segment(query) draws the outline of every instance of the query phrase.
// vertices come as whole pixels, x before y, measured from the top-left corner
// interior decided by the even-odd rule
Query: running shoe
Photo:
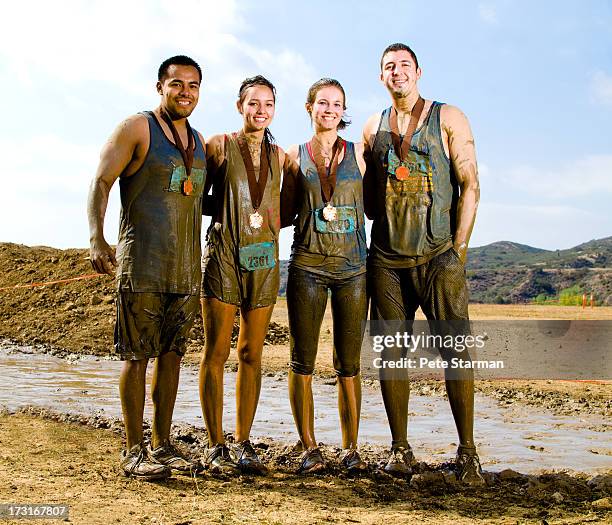
[[[263,475],[267,475],[268,469],[258,456],[249,440],[245,440],[229,446],[230,456],[233,461],[237,464],[241,472],[248,474]]]
[[[301,456],[300,461],[300,465],[298,469],[298,474],[316,474],[325,471],[327,467],[320,451],[319,448],[315,447],[306,450]]]
[[[204,468],[209,469],[213,474],[236,475],[240,473],[238,466],[231,458],[230,452],[228,448],[225,444],[218,444],[207,449],[200,461]]]
[[[344,449],[341,454],[340,465],[346,470],[348,474],[355,475],[367,471],[367,465],[361,458],[359,454],[356,449]]]
[[[398,477],[404,477],[412,475],[412,466],[416,463],[414,455],[410,446],[406,447],[396,447],[392,448],[390,456],[386,464],[383,469],[385,473]]]
[[[162,443],[162,445],[154,449],[149,448],[149,456],[155,461],[172,469],[181,473],[191,474],[201,472],[203,469],[199,462],[189,459],[168,440],[167,440]]]
[[[126,450],[122,450],[120,465],[123,475],[130,477],[147,481],[152,480],[166,479],[171,476],[171,469],[168,467],[155,461],[154,459],[150,458],[146,448],[142,442]]]
[[[458,451],[455,466],[455,471],[457,479],[461,482],[471,485],[477,485],[485,483],[482,473],[482,469],[480,463],[479,458],[475,451],[466,451],[463,449],[462,451]]]

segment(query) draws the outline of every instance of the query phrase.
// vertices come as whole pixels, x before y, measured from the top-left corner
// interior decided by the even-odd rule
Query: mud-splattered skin
[[[202,308],[205,336],[205,345],[200,367],[200,400],[211,446],[225,442],[223,430],[223,367],[229,356],[232,330],[237,308],[242,309],[237,351],[239,359],[236,405],[236,441],[248,440],[258,402],[261,385],[261,359],[264,340],[278,290],[278,233],[280,229],[280,170],[285,162],[285,153],[281,148],[264,144],[264,134],[274,115],[275,95],[271,88],[266,85],[256,83],[240,91],[237,108],[243,119],[243,128],[238,134],[215,135],[208,140],[207,164],[212,182],[213,196],[205,200],[205,212],[214,216],[208,233],[207,250],[203,259],[204,270]],[[238,135],[246,140],[255,171],[259,175],[261,147],[269,147],[270,169],[259,212],[264,218],[260,229],[250,226],[249,217],[255,211],[250,193],[246,169],[238,144]],[[262,266],[245,268],[245,256],[266,262]],[[250,253],[250,248],[266,244],[266,252]]]
[[[184,65],[180,56],[177,63],[165,63],[165,70],[157,83],[160,105],[154,112],[132,116],[119,125],[102,150],[98,169],[90,188],[88,210],[90,234],[90,261],[98,272],[113,275],[117,269],[118,293],[157,293],[169,297],[198,295],[200,271],[192,265],[200,251],[201,197],[206,180],[205,143],[200,134],[196,136],[192,177],[195,183],[191,195],[181,193],[181,186],[187,175],[182,157],[169,126],[162,118],[162,113],[169,117],[184,147],[189,145],[187,118],[196,107],[199,97],[201,74],[197,65]],[[181,350],[175,351],[169,346],[161,352],[143,352],[137,336],[122,368],[119,386],[128,449],[142,443],[147,355],[157,355],[152,384],[154,410],[151,445],[157,448],[168,439],[180,372]],[[122,214],[117,260],[114,251],[104,239],[103,226],[110,189],[120,177]],[[135,322],[138,313],[128,309],[128,322]],[[192,311],[179,319],[193,320]],[[159,332],[167,330],[162,321],[158,323]],[[164,311],[157,319],[164,320]]]
[[[449,158],[454,177],[458,185],[459,194],[452,222],[453,247],[465,264],[467,248],[473,227],[480,195],[475,147],[474,141],[468,120],[458,108],[445,104],[440,109],[440,120],[441,138],[445,155]],[[401,135],[407,130],[411,111],[419,96],[417,82],[421,75],[421,69],[417,68],[409,53],[402,50],[386,54],[382,66],[381,79],[387,88],[392,98],[392,105],[398,112],[398,127]],[[371,158],[381,117],[379,112],[369,118],[363,130],[364,154],[367,160]],[[374,170],[368,169],[364,177],[365,213],[372,220],[376,213],[376,201],[370,197],[376,196]],[[433,101],[426,99],[424,109],[417,125],[418,130],[428,117]]]
[[[328,298],[331,292],[334,341],[334,367],[338,376],[338,405],[344,449],[356,449],[357,445],[361,399],[359,364],[363,325],[367,312],[367,302],[365,272],[366,254],[362,177],[365,168],[361,144],[339,143],[337,132],[345,107],[344,94],[337,86],[327,85],[317,88],[316,82],[308,96],[313,98],[305,104],[316,132],[310,143],[289,147],[281,197],[281,223],[283,227],[291,225],[295,226],[287,290],[287,301],[291,339],[291,369],[289,375],[289,395],[295,422],[303,449],[314,449],[317,445],[314,430],[314,406],[312,394],[312,377],[318,346],[319,334]],[[330,166],[335,150],[338,160],[333,193],[324,195],[314,153],[319,147],[326,166]],[[328,202],[337,209],[337,220],[326,221],[322,210]]]
[[[364,127],[363,136],[367,167],[364,179],[365,213],[374,221],[367,283],[372,294],[372,314],[375,319],[412,319],[419,305],[430,319],[467,319],[467,292],[464,269],[467,247],[474,223],[479,196],[479,187],[474,142],[468,121],[461,111],[455,107],[426,100],[412,140],[407,165],[410,171],[409,180],[399,180],[394,169],[400,162],[390,139],[389,118],[390,111],[397,111],[397,123],[400,137],[407,132],[413,108],[420,97],[417,84],[422,72],[410,51],[401,49],[385,53],[381,62],[381,80],[391,96],[392,108],[371,116]],[[460,450],[469,453],[474,452],[473,431],[473,374],[469,372],[456,379],[446,381],[447,393],[459,435]],[[406,376],[380,382],[394,446],[407,446],[407,418],[409,394],[409,382]]]

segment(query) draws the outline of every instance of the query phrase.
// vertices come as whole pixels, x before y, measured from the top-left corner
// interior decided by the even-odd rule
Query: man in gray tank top
[[[468,294],[465,273],[467,247],[474,223],[479,196],[479,186],[474,142],[467,118],[458,108],[421,98],[417,85],[421,72],[416,55],[406,44],[394,44],[386,47],[381,60],[381,80],[391,95],[392,106],[367,120],[363,135],[367,168],[364,178],[364,205],[366,215],[373,220],[370,251],[368,255],[368,284],[372,301],[372,320],[412,320],[419,306],[430,321],[451,321],[455,323],[431,323],[432,330],[459,333],[468,330]],[[473,438],[474,379],[472,369],[445,370],[446,388],[459,437],[456,466],[457,479],[467,483],[482,483],[481,469]],[[385,472],[400,476],[410,475],[414,458],[407,439],[407,423],[409,392],[408,370],[397,371],[389,377],[381,377],[381,389],[393,440],[391,455],[385,467]],[[389,359],[402,359],[402,349],[390,349]],[[440,349],[443,358],[449,362],[454,350]]]
[[[197,105],[202,75],[200,67],[191,58],[181,55],[165,60],[159,67],[157,89],[162,101],[156,110],[131,116],[119,125],[103,149],[97,173],[91,185],[88,204],[91,263],[98,272],[116,276],[117,290],[117,316],[115,328],[115,350],[124,362],[120,378],[120,393],[127,444],[121,456],[121,470],[127,476],[147,480],[168,478],[173,470],[189,473],[199,470],[198,464],[185,457],[169,440],[171,420],[178,387],[180,365],[188,334],[199,309],[200,273],[200,241],[202,196],[206,180],[205,145],[201,135],[191,128],[187,119]],[[103,226],[110,189],[118,178],[121,195],[121,222],[116,254],[104,239]],[[152,383],[153,415],[151,445],[145,448],[143,437],[143,420],[147,363],[152,358],[156,359]]]

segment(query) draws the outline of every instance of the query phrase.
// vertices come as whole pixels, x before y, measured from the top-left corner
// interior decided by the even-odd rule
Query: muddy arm
[[[145,117],[137,115],[127,119],[118,126],[105,145],[101,153],[99,166],[90,186],[87,209],[90,234],[90,260],[92,265],[97,272],[113,275],[116,266],[115,251],[105,240],[103,228],[110,190],[117,179],[123,174],[128,176],[134,173],[142,163],[142,155],[140,150],[148,148],[148,125]]]
[[[448,152],[460,189],[460,194],[457,207],[456,228],[453,239],[453,247],[464,264],[466,262],[468,245],[473,228],[480,196],[479,182],[474,139],[467,118],[458,108],[451,106],[444,106],[441,120],[443,131],[447,138]]]

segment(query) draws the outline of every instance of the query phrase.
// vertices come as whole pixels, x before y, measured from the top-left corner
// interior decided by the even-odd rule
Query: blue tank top
[[[290,264],[306,271],[335,278],[346,278],[365,272],[366,254],[366,241],[363,202],[362,177],[356,162],[354,144],[347,141],[343,160],[338,165],[336,176],[336,184],[331,203],[337,209],[337,221],[326,221],[322,215],[322,210],[325,205],[321,191],[321,186],[316,166],[305,143],[299,146],[300,167],[296,188],[297,217],[294,222],[294,234]]]

